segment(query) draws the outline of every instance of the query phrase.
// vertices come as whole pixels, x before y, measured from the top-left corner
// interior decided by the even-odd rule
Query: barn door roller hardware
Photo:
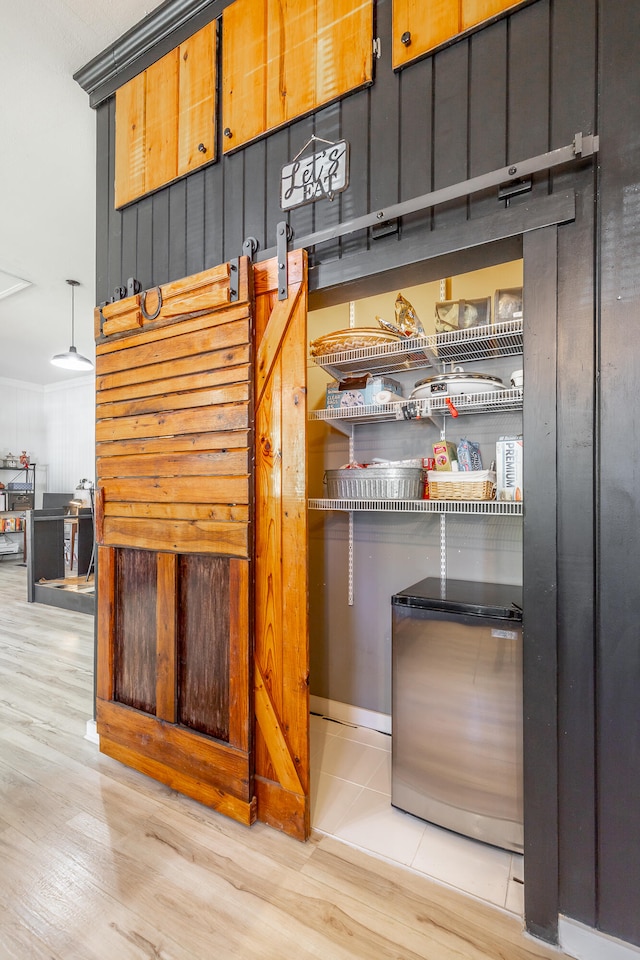
[[[469,196],[475,193],[493,188],[499,188],[498,199],[506,200],[525,189],[525,185],[534,173],[569,164],[596,154],[599,148],[599,135],[584,135],[580,132],[575,134],[571,143],[557,149],[495,170],[412,199],[318,231],[297,239],[296,248],[307,248],[363,229],[367,229],[409,214],[423,211],[449,201]],[[286,223],[279,223],[277,229],[277,254],[279,263],[287,261],[281,259],[280,252],[283,242],[285,250],[291,232]],[[264,258],[268,259],[274,255],[273,250],[265,251]],[[283,225],[290,232],[285,239],[281,233]]]
[[[100,335],[102,335],[102,328],[104,320],[102,312],[103,307],[110,303],[114,303],[125,298],[136,295],[142,291],[142,287],[141,282],[134,277],[129,277],[124,285],[114,288],[113,294],[108,300],[104,301],[97,306],[100,312]]]
[[[242,248],[242,255],[248,257],[252,260],[260,245],[258,240],[253,236],[249,236],[243,241]]]
[[[278,268],[278,300],[283,300],[287,298],[288,284],[287,257],[288,255],[288,242],[292,239],[293,235],[292,228],[284,221],[280,221],[277,226],[277,243],[276,252]]]

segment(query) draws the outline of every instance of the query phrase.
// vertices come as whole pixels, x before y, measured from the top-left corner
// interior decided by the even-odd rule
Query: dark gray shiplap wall
[[[390,65],[391,0],[377,0],[377,32],[383,45],[374,85],[291,125],[119,212],[113,209],[113,98],[98,108],[97,302],[133,275],[145,288],[201,270],[240,253],[244,238],[257,236],[263,251],[275,243],[280,169],[313,134],[329,139],[345,137],[351,144],[351,186],[340,198],[295,210],[288,216],[296,237],[568,143],[576,132],[603,134],[599,160],[536,177],[532,193],[513,202],[512,211],[571,188],[576,191],[577,219],[557,228],[555,265],[531,300],[540,304],[540,325],[529,330],[526,364],[537,373],[536,394],[527,382],[527,457],[552,485],[553,512],[528,488],[531,519],[538,517],[546,532],[525,545],[526,569],[530,569],[526,631],[541,653],[526,679],[531,745],[527,776],[539,792],[540,804],[528,811],[526,907],[529,929],[553,938],[556,911],[640,944],[640,913],[634,898],[640,881],[640,734],[637,704],[640,670],[635,609],[639,499],[634,467],[621,485],[619,464],[606,450],[637,450],[632,412],[637,380],[637,335],[631,322],[640,305],[636,158],[640,144],[640,125],[628,106],[636,97],[640,79],[629,38],[640,35],[639,9],[635,0],[539,0],[394,75]],[[310,251],[312,287],[328,288],[379,272],[396,263],[431,255],[443,235],[474,240],[474,226],[501,211],[493,191],[404,218],[399,233],[374,241],[365,230]],[[532,238],[524,277],[545,268],[549,247]],[[546,453],[544,422],[554,412],[555,456]],[[553,304],[555,335],[545,320],[544,303]],[[606,439],[599,476],[599,428]],[[599,360],[607,372],[597,390]]]
[[[576,30],[574,3],[569,0],[541,0],[396,74],[391,69],[391,0],[378,0],[376,22],[383,52],[371,86],[290,125],[120,211],[113,210],[113,146],[115,107],[113,97],[98,107],[99,195],[97,300],[104,301],[131,275],[139,279],[144,288],[186,275],[240,254],[244,238],[255,235],[262,251],[274,247],[277,223],[284,218],[279,206],[279,172],[313,134],[328,139],[347,138],[351,153],[351,185],[332,202],[324,201],[290,211],[288,219],[296,237],[463,180],[571,142],[574,132],[593,133],[595,40],[593,21],[594,0],[581,3],[580,28]],[[383,261],[388,250],[397,258],[404,242],[500,210],[493,191],[441,206],[432,213],[406,216],[399,234],[373,241],[366,231],[324,244],[311,252],[311,264],[325,264],[367,250]],[[555,189],[549,176],[540,174],[526,203]],[[323,284],[338,282],[345,273],[338,264],[323,273]],[[570,71],[565,64],[580,62],[581,70]]]

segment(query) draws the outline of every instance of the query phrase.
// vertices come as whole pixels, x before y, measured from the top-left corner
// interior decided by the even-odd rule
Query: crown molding
[[[74,74],[74,79],[90,97],[90,105],[95,108],[112,95],[119,86],[126,82],[218,16],[232,0],[168,0],[128,31],[113,44],[99,54]]]

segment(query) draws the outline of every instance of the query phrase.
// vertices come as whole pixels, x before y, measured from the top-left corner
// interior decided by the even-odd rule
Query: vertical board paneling
[[[262,140],[247,147],[245,151],[244,185],[244,203],[243,207],[244,219],[243,240],[249,237],[255,237],[258,241],[262,250],[267,246],[265,234],[265,205],[266,183],[265,177],[266,163],[266,142]]]
[[[138,228],[138,213],[140,208],[138,204],[133,204],[122,210],[123,239],[122,244],[121,264],[122,278],[121,285],[124,286],[127,278],[137,276]]]
[[[341,139],[340,122],[340,104],[334,104],[318,112],[315,116],[315,135],[323,140],[334,142]],[[333,226],[341,222],[341,206],[340,202],[341,194],[331,200],[324,198],[312,205],[315,213],[315,229],[319,230]],[[323,260],[334,259],[338,257],[340,252],[340,241],[330,241],[316,246],[313,256]],[[327,145],[321,142],[312,144],[313,151],[320,151]]]
[[[353,95],[340,103],[341,122],[341,136],[348,141],[350,154],[350,182],[348,190],[340,195],[341,219],[344,222],[365,214],[368,210],[369,198],[369,165],[368,161],[369,151],[369,128],[371,88]],[[368,231],[364,230],[344,236],[341,241],[342,254],[346,256],[366,248],[368,240]]]
[[[576,132],[591,133],[596,132],[597,100],[597,0],[583,0],[580,10],[580,16],[576,17],[568,4],[555,4],[552,10],[551,35],[552,39],[550,76],[551,88],[551,105],[550,145],[552,149],[571,142]],[[575,178],[575,171],[562,168],[552,174],[553,188],[555,192],[570,186]],[[581,66],[580,72],[571,68],[570,62],[579,59]]]
[[[331,206],[325,200],[290,213],[288,218],[298,238],[339,217],[342,221],[373,210],[501,165],[504,159],[515,160],[547,150],[550,126],[555,144],[571,127],[594,126],[587,122],[593,111],[592,78],[586,86],[580,84],[581,71],[571,69],[581,45],[594,35],[592,0],[588,18],[580,18],[571,58],[561,56],[563,41],[550,72],[549,49],[553,41],[550,0],[540,0],[395,74],[391,68],[392,0],[380,0],[376,7],[376,33],[381,39],[382,59],[376,61],[376,83],[311,118],[305,118],[206,168],[203,204],[193,202],[189,194],[182,210],[173,185],[168,194],[171,209],[165,213],[159,196],[153,198],[153,284],[237,255],[246,236],[257,236],[263,249],[274,245],[276,223],[283,218],[279,203],[280,170],[313,134],[329,130],[350,140],[351,185]],[[120,241],[116,212],[109,217],[111,274],[108,293],[133,274],[128,246],[120,263],[117,248]],[[314,263],[360,251],[368,235],[364,232],[311,252]],[[430,215],[413,215],[404,219],[401,236],[376,240],[376,250],[431,227]],[[433,223],[436,229],[466,218],[466,203],[456,203],[438,211]],[[478,216],[495,209],[492,194],[470,200],[471,215]],[[571,22],[572,10],[569,0],[554,4],[554,20]],[[130,230],[146,232],[146,224],[128,222],[122,226],[125,245]],[[549,112],[552,79],[556,90],[557,120]],[[200,262],[194,249],[204,243],[205,253]],[[266,14],[258,10],[254,34]],[[541,174],[539,190],[546,191],[547,176]],[[584,124],[572,123],[577,111],[584,116]],[[137,237],[136,258],[142,255],[141,240]],[[142,258],[137,273],[148,275]],[[238,25],[247,44],[246,23]],[[233,17],[233,5],[225,9],[224,17]],[[224,138],[225,146],[233,146],[233,139]],[[260,87],[251,88],[260,101]]]
[[[141,284],[143,290],[153,285],[153,248],[152,244],[153,230],[153,200],[148,196],[141,199],[140,203],[136,207],[138,212],[136,238],[136,259],[135,276]]]
[[[314,117],[308,117],[298,121],[288,128],[289,138],[287,161],[292,160],[303,148],[314,133]],[[288,221],[293,231],[295,237],[301,237],[314,230],[315,216],[314,204],[308,204],[291,210],[288,214]],[[279,220],[286,219],[282,213]]]
[[[153,266],[151,286],[166,282],[169,278],[169,249],[170,237],[169,214],[169,188],[165,188],[152,196],[152,262]]]
[[[225,158],[224,183],[224,244],[223,259],[231,259],[240,255],[242,251],[243,234],[244,184],[244,169],[245,155],[243,151]]]
[[[187,232],[186,209],[186,179],[173,184],[168,188],[169,204],[168,268],[168,280],[175,280],[187,276],[186,259],[186,240]]]
[[[559,664],[559,792],[560,911],[591,926],[597,926],[597,885],[595,739],[595,635],[596,604],[593,585],[595,580],[594,504],[595,500],[593,423],[595,415],[596,347],[593,323],[594,282],[575,266],[577,262],[589,264],[593,258],[594,194],[593,170],[587,169],[579,175],[580,216],[571,230],[564,228],[559,231],[558,315],[562,318],[558,331],[558,449],[559,516],[558,539],[559,632],[562,639]],[[551,60],[551,148],[570,142],[576,130],[593,131],[595,114],[597,46],[596,0],[582,0],[578,17],[572,4],[555,3],[553,7]],[[576,171],[567,170],[553,173],[553,191],[576,185]],[[570,68],[571,61],[581,63],[580,71]]]
[[[530,6],[523,9],[518,16],[510,18],[508,81],[509,86],[507,162],[514,163],[528,157],[543,153],[550,149],[549,138],[550,118],[549,33],[550,25],[549,0],[540,0]],[[543,196],[547,191],[548,174],[542,173],[536,177],[531,196]]]
[[[208,166],[203,172],[205,184],[204,197],[204,258],[205,268],[208,269],[223,261],[224,219],[224,203],[223,198],[224,166],[218,163]]]
[[[594,691],[596,603],[594,593],[595,572],[594,505],[595,501],[593,424],[595,415],[595,335],[593,327],[593,280],[574,268],[577,260],[589,265],[593,254],[593,174],[591,170],[583,171],[577,224],[559,230],[558,314],[562,318],[558,328],[558,529],[557,533],[559,610],[558,629],[562,640],[559,652],[559,775],[560,911],[589,925],[596,926],[596,851],[595,714]]]
[[[436,59],[434,72],[433,163],[433,183],[434,189],[465,180],[468,175],[467,139],[468,95],[468,65],[469,41],[463,41],[442,51]],[[441,205],[434,211],[434,226],[442,227],[463,221],[466,217],[466,199]]]
[[[640,340],[637,321],[640,313],[640,193],[638,189],[638,162],[640,135],[636,107],[640,78],[637,38],[640,34],[640,5],[630,2],[614,5],[603,1],[599,6],[599,25],[603,74],[599,90],[599,131],[603,150],[600,155],[601,245],[600,389],[601,393],[598,471],[601,513],[598,524],[598,680],[597,695],[598,803],[599,929],[640,946],[640,914],[637,895],[640,885],[640,713],[638,706],[640,683],[640,656],[636,603],[640,562],[640,460],[635,452],[639,447],[638,384],[640,377]],[[610,452],[617,447],[633,451],[623,471],[617,470]]]
[[[428,193],[431,188],[432,166],[432,82],[433,60],[428,59],[419,62],[402,72],[399,77],[399,96],[401,124],[399,138],[400,144],[411,144],[410,149],[400,149],[400,200],[405,200]]]
[[[411,143],[411,150],[400,149],[400,201],[429,193],[432,188],[433,112],[433,62],[431,58],[419,62],[404,70],[399,78],[400,113],[401,123],[399,136],[401,144]],[[430,212],[421,212],[404,217],[402,223],[403,238],[407,238],[410,234],[423,232],[431,219]]]
[[[538,389],[525,395],[523,425],[528,450],[535,450],[535,456],[524,457],[524,488],[537,491],[534,497],[528,497],[524,521],[523,556],[524,639],[523,646],[524,700],[524,825],[525,913],[530,931],[547,940],[556,940],[558,915],[558,829],[557,676],[558,641],[557,630],[558,591],[556,552],[548,546],[557,542],[557,480],[554,470],[539,471],[538,464],[554,462],[557,448],[556,413],[557,360],[557,228],[551,227],[524,234],[524,290],[526,309],[524,313],[525,381]]]
[[[507,120],[507,21],[503,20],[473,35],[470,40],[469,97],[469,171],[469,176],[474,177],[503,166],[506,162]],[[495,189],[484,195],[478,195],[470,198],[471,217],[495,212],[497,204]]]
[[[377,209],[398,201],[399,139],[398,80],[391,82],[390,42],[391,32],[391,0],[379,0],[377,7],[377,31],[381,44],[381,56],[376,65],[376,82],[370,90],[369,173],[370,177],[369,196],[370,209]]]
[[[289,144],[288,131],[284,128],[266,139],[266,164],[265,168],[266,188],[266,234],[265,243],[267,247],[275,246],[277,225],[281,221],[286,218],[280,206],[280,180],[282,167],[288,163],[292,156],[289,152]]]
[[[203,171],[196,171],[185,181],[186,187],[186,208],[185,212],[187,229],[186,230],[186,273],[190,275],[200,272],[205,269],[204,256],[205,201],[205,184]]]

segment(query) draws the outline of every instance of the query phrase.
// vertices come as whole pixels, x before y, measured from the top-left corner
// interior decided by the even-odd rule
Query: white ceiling
[[[94,359],[93,310],[95,303],[95,112],[90,108],[88,96],[73,79],[72,75],[165,0],[0,0],[2,43],[0,73],[0,377],[43,385],[84,375],[59,369],[48,363],[52,354],[66,351],[71,344],[71,291],[66,279],[79,280],[75,295],[75,344],[79,352]],[[29,285],[3,297],[1,288],[12,283],[3,273],[28,281]]]

